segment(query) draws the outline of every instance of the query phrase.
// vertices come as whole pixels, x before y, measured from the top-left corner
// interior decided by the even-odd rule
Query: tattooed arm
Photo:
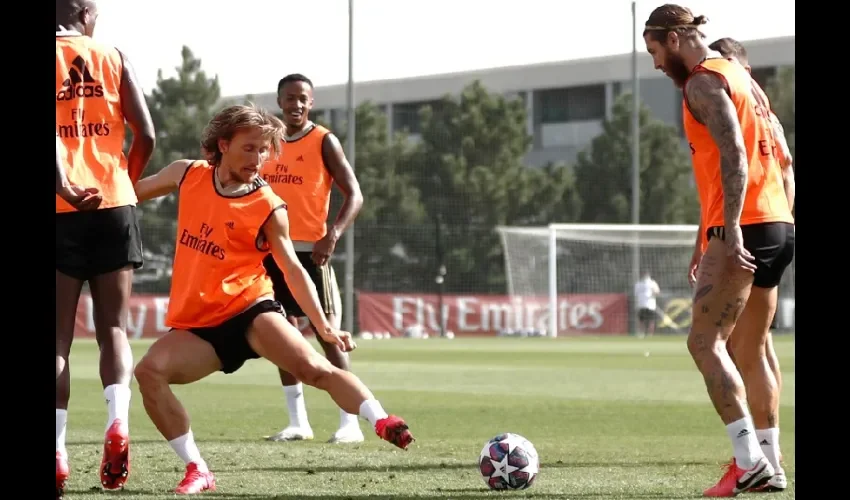
[[[691,112],[698,121],[707,126],[719,150],[721,159],[720,165],[724,204],[724,219],[727,227],[739,226],[745,197],[748,177],[748,165],[745,146],[736,110],[723,81],[715,75],[707,72],[699,72],[690,78],[686,86],[687,103]]]

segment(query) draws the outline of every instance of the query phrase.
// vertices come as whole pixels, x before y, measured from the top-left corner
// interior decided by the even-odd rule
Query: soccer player
[[[775,470],[759,445],[748,408],[742,376],[748,381],[747,388],[775,383],[762,347],[750,356],[739,353],[740,373],[726,351],[726,343],[736,326],[741,324],[741,346],[762,346],[774,312],[768,308],[768,297],[777,286],[794,253],[794,221],[785,194],[780,163],[777,157],[768,105],[744,68],[708,48],[698,28],[708,20],[679,5],[667,4],[655,9],[648,18],[643,35],[655,65],[683,89],[683,125],[690,144],[707,245],[698,267],[688,348],[705,381],[709,395],[726,428],[733,447],[734,457],[727,471],[716,485],[704,491],[705,496],[726,497],[762,486],[774,475]],[[750,400],[775,394],[774,390],[750,396]]]
[[[341,235],[353,222],[360,210],[363,200],[359,184],[336,136],[327,129],[310,121],[309,114],[313,106],[313,85],[310,79],[300,74],[290,74],[279,81],[277,89],[278,101],[286,128],[286,145],[280,157],[271,159],[263,165],[262,177],[289,206],[290,217],[290,235],[299,260],[316,287],[323,311],[332,325],[339,329],[341,322],[341,312],[338,300],[339,291],[330,258]],[[307,416],[302,383],[289,372],[281,368],[279,374],[283,387],[289,414],[289,425],[276,434],[267,438],[273,441],[287,441],[313,439],[313,432]],[[282,304],[290,322],[297,326],[298,318],[305,315],[273,257],[269,254],[263,262],[274,286],[275,299]],[[329,443],[356,443],[364,440],[357,416],[340,409],[339,429],[329,439]],[[327,358],[335,367],[345,370],[351,369],[348,354],[315,335]],[[344,201],[333,223],[327,227],[331,191],[334,183],[344,195]]]
[[[769,328],[766,334],[765,349],[768,363],[775,379],[775,387],[769,384],[760,390],[747,385],[748,400],[751,394],[775,390],[774,397],[758,399],[750,403],[759,444],[776,471],[774,475],[761,489],[768,491],[784,491],[787,487],[787,480],[780,462],[781,453],[779,443],[779,407],[782,385],[782,380],[778,357],[773,344],[772,335]],[[774,113],[770,110],[770,116],[774,126],[774,138],[778,147],[777,155],[781,165],[786,196],[789,206],[793,211],[795,196],[795,182],[792,158],[781,123]],[[718,52],[724,57],[740,64],[749,72],[751,72],[746,49],[741,43],[731,38],[722,38],[709,45],[710,49]],[[753,355],[759,346],[746,346],[747,341],[753,337],[741,331],[746,325],[739,324],[733,332],[727,347],[732,358],[743,372],[741,362],[733,355],[737,351],[741,351],[741,355]],[[772,288],[765,297],[768,301],[766,307],[775,312],[778,299],[778,288]],[[756,296],[751,296],[748,307],[754,307]],[[765,408],[764,402],[776,405]],[[744,370],[749,365],[745,361]],[[757,83],[753,82],[754,86],[758,87]],[[751,362],[760,362],[756,359]]]
[[[326,390],[340,407],[368,419],[378,436],[404,449],[414,440],[404,420],[388,414],[355,374],[334,367],[287,321],[281,304],[274,300],[274,287],[263,266],[263,258],[271,251],[298,302],[324,341],[348,352],[356,346],[349,333],[334,328],[324,314],[314,284],[300,262],[289,235],[287,206],[260,176],[261,167],[273,151],[279,151],[285,128],[280,120],[255,106],[229,106],[215,115],[203,133],[202,145],[209,161],[178,160],[157,173],[136,183],[137,196],[142,201],[179,191],[177,241],[169,303],[165,321],[172,329],[153,344],[134,370],[146,411],[155,425],[186,465],[186,472],[175,493],[192,494],[215,489],[215,479],[195,444],[188,414],[173,393],[169,385],[194,383],[219,370],[227,374],[237,371],[247,359],[265,358],[309,385]]]
[[[133,361],[126,333],[126,327],[133,272],[143,265],[141,242],[135,207],[137,201],[133,186],[147,165],[154,148],[154,128],[142,89],[126,56],[114,48],[99,43],[91,39],[98,14],[95,2],[80,0],[56,0],[56,162],[57,174],[56,221],[56,465],[57,497],[62,495],[69,473],[65,441],[70,382],[68,359],[73,339],[77,307],[83,284],[88,282],[93,303],[96,336],[100,352],[100,372],[108,413],[99,482],[107,489],[119,489],[125,484],[129,470],[129,445],[128,418]],[[124,156],[125,120],[133,131],[133,137],[128,156]]]
[[[635,304],[638,311],[638,317],[641,336],[646,335],[652,336],[654,334],[657,315],[657,296],[661,293],[659,285],[651,276],[650,271],[644,270],[641,279],[634,286]]]

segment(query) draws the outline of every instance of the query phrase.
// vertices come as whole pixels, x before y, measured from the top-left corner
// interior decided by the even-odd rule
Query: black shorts
[[[337,290],[336,279],[328,262],[319,267],[312,261],[312,252],[296,252],[300,262],[311,278],[315,285],[322,309],[325,314],[337,314],[335,297]],[[273,283],[275,298],[283,307],[287,316],[304,317],[305,314],[295,299],[286,282],[284,276],[271,255],[267,255],[263,262],[267,273]]]
[[[142,244],[135,206],[126,206],[90,211],[56,213],[56,270],[71,277],[85,281],[97,276],[119,270],[130,265],[136,270],[143,266]]]
[[[656,312],[654,309],[644,308],[640,308],[638,312],[638,316],[640,321],[650,321],[656,319]]]
[[[778,286],[785,270],[793,260],[795,243],[795,226],[789,223],[779,222],[745,225],[741,227],[745,247],[755,258],[756,270],[754,274],[753,285],[762,288],[772,288]],[[706,232],[707,239],[716,238],[725,239],[725,227],[710,227]]]
[[[222,365],[221,371],[227,374],[237,371],[247,360],[261,358],[250,346],[247,337],[248,331],[254,319],[261,314],[268,312],[275,312],[283,314],[283,309],[277,301],[271,300],[264,300],[215,327],[192,328],[187,330],[189,331],[212,345]]]

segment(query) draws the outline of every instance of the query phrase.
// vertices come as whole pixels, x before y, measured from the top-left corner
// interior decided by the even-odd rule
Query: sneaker
[[[63,498],[65,486],[70,474],[67,458],[58,450],[56,452],[56,496],[57,500]]]
[[[364,442],[365,438],[364,435],[359,426],[351,425],[346,425],[346,426],[339,428],[331,437],[327,442],[333,444],[347,444]]]
[[[409,430],[408,426],[403,419],[394,415],[389,416],[377,421],[375,427],[376,433],[380,438],[389,442],[402,449],[407,449],[408,445],[415,440]]]
[[[123,488],[126,482],[130,471],[129,456],[129,436],[126,430],[122,426],[122,422],[116,419],[106,432],[103,455],[100,470],[100,480],[103,487],[108,490],[114,490]]]
[[[781,492],[787,489],[787,479],[785,473],[785,471],[780,469],[763,485],[761,487],[750,490],[756,492]]]
[[[758,461],[751,469],[747,470],[738,467],[734,458],[730,463],[725,465],[725,473],[716,485],[704,491],[704,496],[709,497],[733,497],[742,492],[759,487],[766,483],[774,474],[774,468],[765,457],[761,457]]]
[[[182,495],[197,494],[206,491],[215,491],[216,487],[214,475],[210,471],[204,472],[199,471],[197,463],[189,463],[186,467],[186,472],[183,479],[174,491],[174,493]]]
[[[314,436],[313,432],[311,428],[301,428],[289,426],[278,433],[274,435],[265,437],[267,440],[279,442],[282,441],[290,441],[313,440]]]

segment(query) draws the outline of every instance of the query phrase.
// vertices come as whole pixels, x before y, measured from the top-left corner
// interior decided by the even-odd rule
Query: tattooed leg
[[[720,240],[712,239],[700,265],[693,305],[693,320],[688,342],[688,347],[696,365],[704,378],[709,396],[723,422],[727,424],[742,419],[747,414],[744,384],[736,367],[726,350],[726,343],[746,303],[750,291],[752,277],[727,265],[724,245]]]

